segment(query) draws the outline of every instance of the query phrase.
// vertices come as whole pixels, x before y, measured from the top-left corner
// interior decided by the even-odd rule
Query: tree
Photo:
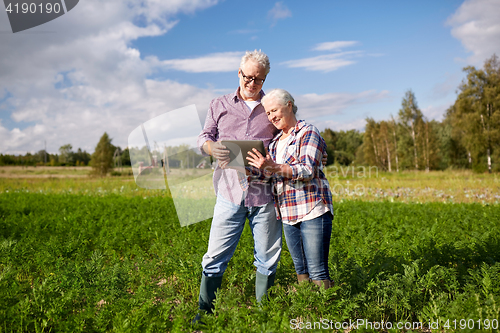
[[[79,165],[88,165],[91,159],[91,155],[84,150],[83,152],[81,149],[82,148],[78,148],[77,152],[73,154],[74,159],[78,166]]]
[[[129,149],[127,146],[122,152],[121,157],[122,161],[122,165],[124,165],[131,166],[131,162]]]
[[[337,138],[336,133],[332,130],[328,128],[326,128],[321,134],[327,146],[327,165],[333,164],[335,161],[335,153]]]
[[[365,161],[369,164],[384,167],[382,161],[381,163],[382,157],[380,154],[379,137],[380,125],[374,119],[370,118],[366,118],[366,123],[364,136],[363,143],[364,148],[363,150]]]
[[[335,150],[335,159],[339,164],[344,165],[350,165],[356,158],[356,152],[358,148],[363,142],[363,134],[356,130],[350,130],[346,131],[340,130],[342,131],[334,132],[336,137]]]
[[[92,169],[92,173],[99,176],[105,176],[108,172],[113,166],[113,155],[116,148],[111,144],[112,139],[107,136],[109,135],[105,132],[100,139],[95,149],[95,151],[92,155],[91,163]]]
[[[492,158],[495,154],[494,150],[498,145],[500,141],[500,64],[496,55],[494,55],[489,59],[485,61],[484,70],[479,70],[472,66],[469,66],[463,69],[467,73],[467,77],[462,83],[459,88],[460,93],[453,107],[448,114],[451,118],[451,122],[456,129],[454,132],[455,137],[460,138],[460,141],[469,153],[475,170],[480,171],[487,169],[492,173]]]
[[[399,111],[398,116],[399,124],[404,130],[402,134],[406,133],[411,138],[410,143],[411,147],[413,151],[413,158],[416,171],[419,169],[419,154],[418,139],[421,134],[420,131],[422,123],[423,115],[418,107],[416,99],[414,93],[409,89],[405,94],[402,103],[402,107]],[[407,144],[402,147],[404,155],[408,157],[405,153],[408,151],[408,140],[404,140],[404,136],[401,141]]]
[[[366,118],[367,123],[365,128],[364,139],[363,143],[364,147],[363,154],[366,162],[370,164],[374,164],[386,171],[392,172],[393,158],[396,158],[397,163],[396,145],[397,146],[394,140],[394,126],[392,122],[388,121],[383,121],[377,122],[371,118]]]
[[[384,160],[387,161],[387,170],[392,173],[391,156],[392,145],[391,138],[390,127],[390,123],[386,121],[382,121],[380,122],[379,133],[379,141],[382,141],[382,146],[383,154],[386,155]],[[384,165],[385,167],[385,162]]]
[[[73,162],[73,157],[72,146],[71,144],[67,144],[62,146],[59,148],[60,155],[59,156],[59,163],[66,165],[71,165]]]
[[[472,167],[470,150],[469,152],[462,142],[462,137],[465,133],[465,130],[458,125],[456,117],[456,106],[452,105],[447,109],[445,117],[441,125],[442,128],[440,132],[441,150],[443,153],[442,157],[448,166],[463,168]]]
[[[437,169],[439,162],[440,158],[439,153],[440,149],[439,148],[438,134],[439,128],[439,123],[435,121],[430,121],[425,118],[421,124],[422,131],[421,129],[422,136],[421,134],[421,149],[423,153],[423,160],[425,164],[426,173],[432,169]]]
[[[36,156],[37,162],[42,163],[46,163],[46,158],[48,154],[44,149],[43,150],[39,150],[36,154]]]
[[[396,172],[399,172],[399,161],[398,154],[397,137],[396,133],[397,127],[396,122],[391,114],[390,128],[392,131],[392,133],[394,141],[394,151],[396,166]]]

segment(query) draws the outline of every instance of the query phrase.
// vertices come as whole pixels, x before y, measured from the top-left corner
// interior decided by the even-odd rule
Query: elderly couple
[[[216,290],[221,286],[223,274],[236,248],[245,224],[248,218],[254,241],[254,264],[257,268],[255,289],[257,301],[260,302],[274,282],[277,266],[281,252],[282,223],[287,244],[292,257],[299,282],[308,281],[328,289],[331,283],[328,266],[328,257],[333,215],[332,198],[328,183],[322,169],[322,160],[326,152],[326,144],[316,127],[296,118],[297,107],[291,95],[284,90],[276,89],[264,95],[262,87],[270,68],[269,58],[262,52],[256,50],[243,55],[238,72],[239,87],[235,92],[212,100],[203,130],[198,139],[198,144],[202,151],[218,160],[218,165],[214,173],[214,185],[217,196],[211,228],[208,249],[202,260],[203,270],[199,298],[199,313],[195,321],[199,321],[201,312],[212,313]],[[247,176],[223,166],[227,165],[229,152],[220,140],[262,140],[268,149],[267,155],[263,156],[256,150],[247,157],[251,167],[247,167]]]

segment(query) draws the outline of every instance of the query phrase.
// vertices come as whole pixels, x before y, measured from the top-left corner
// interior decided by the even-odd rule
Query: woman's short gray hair
[[[274,89],[269,92],[262,98],[261,103],[265,103],[266,100],[273,99],[280,103],[280,104],[284,106],[288,105],[289,102],[291,102],[292,106],[293,113],[296,114],[298,109],[296,105],[295,104],[294,99],[291,95],[290,93],[285,90],[281,89]]]
[[[244,66],[247,61],[251,59],[255,61],[265,69],[266,76],[270,71],[270,62],[268,57],[265,53],[260,50],[255,50],[253,51],[246,51],[246,53],[242,58],[240,64],[240,68]]]

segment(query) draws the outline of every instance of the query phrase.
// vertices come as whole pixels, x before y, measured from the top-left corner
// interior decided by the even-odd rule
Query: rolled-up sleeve
[[[214,101],[211,101],[209,109],[205,121],[204,127],[202,131],[199,135],[197,141],[197,145],[201,152],[204,156],[208,156],[203,149],[203,144],[207,141],[214,141],[214,142],[218,140],[218,129],[217,124],[215,118],[215,112]]]

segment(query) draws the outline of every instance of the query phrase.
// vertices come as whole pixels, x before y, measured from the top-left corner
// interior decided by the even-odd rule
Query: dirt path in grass
[[[85,166],[78,167],[50,166],[36,166],[38,167],[29,166],[25,167],[21,166],[0,166],[0,178],[78,178],[87,177],[91,170],[91,167]]]

